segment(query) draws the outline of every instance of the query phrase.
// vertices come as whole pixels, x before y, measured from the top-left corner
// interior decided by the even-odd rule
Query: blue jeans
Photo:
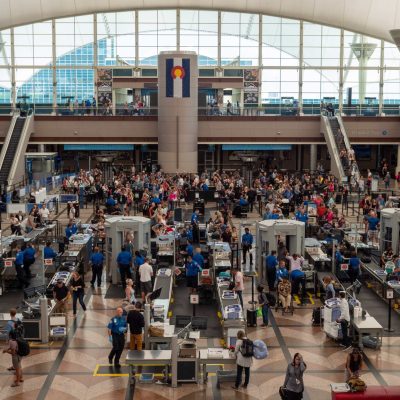
[[[269,307],[268,305],[264,305],[263,307],[262,305],[262,316],[264,325],[266,325],[267,326],[269,321],[269,317],[268,315],[269,311]]]
[[[77,309],[77,302],[79,299],[79,303],[80,303],[83,310],[86,311],[86,307],[83,299],[84,295],[84,291],[83,290],[79,290],[77,291],[73,291],[73,313],[75,316]]]

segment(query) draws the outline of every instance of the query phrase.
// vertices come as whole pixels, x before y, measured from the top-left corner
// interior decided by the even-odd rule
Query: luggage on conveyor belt
[[[257,309],[247,309],[247,326],[249,327],[253,327],[257,326]]]

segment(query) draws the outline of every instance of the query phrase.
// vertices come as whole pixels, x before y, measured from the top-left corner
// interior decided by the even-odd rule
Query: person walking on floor
[[[86,311],[86,306],[84,302],[84,292],[85,284],[83,279],[76,270],[72,274],[72,278],[70,284],[72,292],[73,302],[73,314],[75,317],[77,310],[77,303],[78,299],[80,304],[83,310]]]
[[[125,340],[127,328],[127,324],[126,320],[123,316],[123,310],[120,306],[116,311],[116,315],[111,319],[108,325],[108,331],[109,339],[112,344],[112,349],[109,354],[108,359],[110,364],[114,363],[115,368],[120,368],[120,358],[124,348],[125,344]]]
[[[262,312],[263,324],[260,326],[266,327],[268,326],[269,318],[269,314],[268,316],[269,310],[269,305],[267,297],[265,292],[263,286],[259,285],[257,286],[258,296],[258,302],[260,307],[261,307]]]
[[[253,362],[253,357],[252,350],[249,352],[248,350],[250,346],[252,349],[252,343],[245,335],[244,331],[240,330],[237,333],[237,339],[235,347],[234,354],[236,357],[237,372],[235,384],[232,388],[235,390],[238,390],[241,384],[243,371],[244,370],[245,374],[245,378],[244,383],[242,387],[246,389],[249,383],[250,375],[250,368]]]
[[[14,381],[11,385],[11,387],[17,387],[20,383],[24,382],[23,378],[21,360],[22,357],[18,354],[17,334],[15,330],[11,330],[9,334],[8,348],[4,349],[2,353],[7,353],[11,355],[12,361],[12,366],[15,371],[15,376]]]
[[[126,280],[127,278],[132,279],[132,275],[130,270],[132,262],[132,256],[125,246],[122,246],[121,251],[118,255],[117,257],[117,261],[121,277],[121,280],[122,284],[124,290],[126,286]]]
[[[345,370],[345,382],[347,382],[350,378],[354,377],[359,378],[360,376],[363,364],[363,358],[360,350],[358,347],[354,347],[351,353],[347,355]]]
[[[97,279],[97,287],[101,287],[102,277],[104,258],[104,256],[100,251],[99,247],[96,246],[92,255],[91,256],[90,261],[92,269],[92,278],[90,282],[91,284],[92,289]]]
[[[144,321],[144,317],[142,313],[141,314],[142,303],[138,301],[135,305],[134,309],[129,311],[127,317],[127,324],[129,325],[130,337],[130,350],[135,350],[135,345],[137,350],[142,350],[143,336]]]
[[[53,297],[56,302],[55,308],[55,312],[58,313],[66,313],[66,304],[68,300],[69,296],[69,291],[65,284],[64,284],[63,280],[59,279],[53,289]]]
[[[304,388],[303,375],[307,367],[300,353],[295,353],[293,360],[288,366],[287,368],[285,380],[283,385],[287,400],[301,400],[303,397]]]
[[[244,286],[243,275],[241,271],[237,269],[233,269],[232,271],[234,284],[235,285],[233,289],[236,292],[241,304],[243,310],[243,295]]]

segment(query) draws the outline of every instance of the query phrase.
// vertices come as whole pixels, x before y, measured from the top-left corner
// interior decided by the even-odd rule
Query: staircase
[[[10,139],[7,147],[1,167],[0,172],[0,184],[8,181],[9,176],[12,165],[15,160],[17,150],[23,130],[26,118],[21,117],[17,117],[14,127],[12,131]]]

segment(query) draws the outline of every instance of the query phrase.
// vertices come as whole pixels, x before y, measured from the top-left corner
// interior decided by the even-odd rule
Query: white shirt
[[[341,320],[345,320],[348,322],[350,322],[350,318],[348,301],[347,300],[342,298],[340,302],[340,311],[341,313],[339,319]]]
[[[43,208],[42,207],[39,211],[40,216],[44,219],[47,220],[49,216],[50,212],[50,210],[46,207],[45,209]]]
[[[242,272],[238,271],[235,276],[235,289],[241,291],[245,290],[244,289],[243,276]]]
[[[147,282],[151,281],[151,278],[153,274],[153,271],[152,266],[145,262],[145,263],[140,266],[139,269],[140,281],[143,282]]]
[[[304,259],[303,257],[297,257],[295,260],[292,256],[288,256],[286,257],[290,262],[290,272],[294,271],[295,270],[301,270]]]

